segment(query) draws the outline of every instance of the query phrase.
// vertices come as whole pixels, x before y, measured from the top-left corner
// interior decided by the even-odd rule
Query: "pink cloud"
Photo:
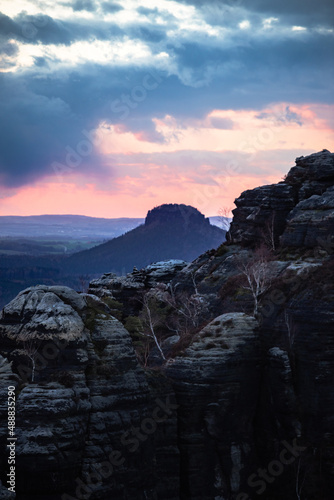
[[[122,125],[102,125],[98,133],[102,138],[99,150],[107,171],[113,172],[113,176],[106,175],[89,182],[86,175],[78,170],[60,180],[51,177],[36,185],[22,188],[15,193],[9,190],[4,192],[0,201],[0,213],[14,215],[53,213],[68,213],[107,217],[143,217],[153,206],[168,202],[192,204],[207,215],[217,214],[220,207],[233,205],[233,200],[244,190],[265,184],[278,182],[294,163],[295,157],[324,149],[333,149],[334,135],[334,106],[315,104],[302,104],[278,103],[261,110],[214,110],[201,120],[190,119],[179,122],[171,115],[154,120],[156,132],[165,138],[165,143],[151,141],[151,132],[141,131],[131,132]]]

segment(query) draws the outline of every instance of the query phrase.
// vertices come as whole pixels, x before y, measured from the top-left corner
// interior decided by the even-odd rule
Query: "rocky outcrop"
[[[12,370],[12,363],[9,362],[8,359],[0,355],[0,444],[1,448],[0,457],[0,470],[5,470],[9,472],[9,466],[8,461],[9,455],[7,447],[8,443],[7,438],[10,437],[8,426],[8,402],[9,388],[15,388],[18,386],[19,378]],[[9,477],[4,474],[0,481],[0,500],[12,500],[15,498],[15,494],[9,491],[8,488],[11,484],[8,484]],[[1,481],[2,478],[3,484]]]
[[[328,253],[333,253],[334,243],[333,237],[334,233],[334,187],[329,187],[323,194],[319,195],[315,194],[304,200],[299,202],[287,217],[287,226],[281,238],[281,246],[304,248],[311,248],[320,247]]]
[[[92,499],[156,499],[156,487],[159,483],[154,433],[163,422],[166,434],[158,436],[157,442],[164,454],[168,455],[168,448],[176,447],[175,423],[164,423],[172,414],[172,400],[169,394],[152,399],[146,377],[136,358],[129,335],[120,322],[111,316],[107,306],[93,295],[81,296],[68,288],[39,286],[24,291],[2,311],[0,319],[0,337],[1,352],[12,362],[13,368],[5,361],[1,361],[1,380],[8,384],[8,380],[21,378],[17,398],[17,442],[16,485],[18,498],[32,499],[39,496],[50,499],[62,494],[87,495]],[[7,471],[5,447],[7,430],[1,426],[1,471]],[[177,484],[169,486],[167,499],[176,499]],[[175,478],[175,469],[171,466],[171,475]],[[166,474],[164,481],[170,480]]]
[[[326,150],[303,157],[296,158],[296,166],[291,168],[284,181],[277,184],[261,187],[243,192],[240,197],[235,200],[236,208],[233,212],[234,216],[230,229],[227,235],[227,241],[233,244],[240,244],[248,246],[257,246],[262,243],[276,249],[280,244],[284,246],[318,246],[317,239],[326,237],[332,233],[333,225],[330,213],[324,210],[331,210],[333,193],[330,188],[334,182],[334,154]],[[310,233],[313,227],[317,227],[320,222],[320,228],[314,238],[305,234],[305,228],[308,224]],[[286,228],[286,234],[279,240]],[[298,226],[298,231],[294,228]]]
[[[312,194],[317,194],[319,193],[314,193],[313,186],[317,191],[321,185],[326,188],[333,184],[334,176],[334,154],[325,149],[322,151],[305,157],[303,156],[296,158],[296,166],[291,168],[285,179],[285,182],[292,185],[300,186],[301,190],[302,199],[307,197],[306,190],[312,188]]]
[[[235,200],[236,208],[233,212],[234,216],[227,237],[227,241],[234,244],[239,244],[255,246],[266,240],[270,245],[272,240],[276,246],[278,244],[279,238],[285,228],[287,215],[295,207],[295,191],[294,187],[282,182],[274,185],[264,186],[243,192],[240,197]]]
[[[166,373],[172,380],[179,406],[178,411],[181,460],[181,498],[190,498],[194,500],[211,500],[215,498],[231,498],[231,494],[240,492],[249,472],[249,464],[254,461],[253,422],[255,416],[259,386],[260,371],[259,366],[260,354],[257,323],[255,319],[242,313],[233,313],[220,315],[195,336],[190,346],[180,355],[166,364]]]
[[[117,276],[111,273],[104,274],[101,278],[91,281],[89,285],[88,293],[96,295],[100,297],[109,299],[109,305],[113,306],[110,300],[114,300],[118,302],[122,305],[122,312],[124,316],[134,315],[138,313],[142,306],[142,299],[143,293],[159,283],[167,284],[184,268],[189,264],[184,260],[171,260],[163,261],[152,264],[140,270],[134,269],[132,273],[129,273],[125,276]]]
[[[280,477],[271,485],[267,483],[267,492],[270,498],[278,499],[284,497],[292,498],[292,488],[298,484],[300,498],[315,498],[330,500],[334,484],[334,457],[333,453],[334,437],[333,423],[334,395],[331,387],[334,376],[334,338],[333,334],[334,314],[334,261],[327,258],[323,261],[289,266],[281,277],[274,283],[263,312],[260,333],[264,357],[262,390],[257,413],[257,443],[262,465],[267,468],[278,450],[282,450],[283,442],[297,442],[301,447],[291,466],[285,466]]]

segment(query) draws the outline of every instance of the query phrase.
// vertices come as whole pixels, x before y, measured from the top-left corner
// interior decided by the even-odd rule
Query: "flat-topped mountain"
[[[67,271],[73,273],[90,273],[111,272],[122,273],[130,271],[134,266],[141,268],[154,262],[169,259],[178,259],[190,261],[209,249],[218,247],[225,239],[225,231],[210,224],[209,220],[194,207],[181,204],[164,204],[149,211],[144,224],[115,239],[86,251],[80,252],[67,259],[64,265]]]

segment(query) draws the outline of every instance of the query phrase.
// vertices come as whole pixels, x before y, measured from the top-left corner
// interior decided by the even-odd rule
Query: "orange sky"
[[[220,208],[233,206],[233,200],[244,190],[264,184],[279,182],[293,164],[296,156],[309,154],[326,148],[333,150],[334,134],[332,119],[334,115],[334,106],[307,104],[297,106],[286,103],[279,103],[262,110],[214,110],[202,120],[189,119],[180,123],[172,116],[154,120],[156,129],[165,139],[162,143],[152,142],[139,134],[126,131],[122,126],[101,124],[99,131],[99,152],[107,169],[110,169],[110,178],[105,177],[87,178],[79,167],[59,176],[55,176],[51,166],[48,175],[33,185],[3,191],[0,201],[0,215],[77,214],[99,217],[144,217],[148,210],[163,203],[183,203],[193,205],[206,215],[217,215]]]

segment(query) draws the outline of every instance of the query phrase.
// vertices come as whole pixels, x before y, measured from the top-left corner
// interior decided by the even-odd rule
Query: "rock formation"
[[[17,386],[17,499],[28,500],[40,497],[46,500],[79,498],[78,491],[94,500],[121,499],[198,500],[248,500],[258,498],[269,500],[331,500],[334,487],[334,391],[334,260],[333,256],[334,172],[333,154],[325,151],[299,158],[282,183],[246,191],[239,197],[227,243],[203,254],[190,264],[180,261],[161,263],[118,277],[109,273],[92,282],[88,294],[79,294],[67,288],[39,286],[24,291],[3,309],[0,318],[0,362],[1,403],[8,383]],[[153,300],[151,313],[159,316],[153,326],[168,360],[164,362],[155,346],[145,358],[146,367],[140,366],[133,347],[144,332],[143,299]],[[6,470],[5,441],[7,428],[0,423],[1,471]],[[251,286],[258,281],[265,284],[259,292]],[[2,472],[1,478],[3,494],[6,477]],[[260,306],[254,318],[254,300]]]
[[[81,296],[69,288],[40,286],[26,290],[3,309],[0,319],[1,352],[12,362],[13,368],[2,362],[2,386],[12,379],[18,388],[16,429],[17,441],[16,452],[17,498],[33,499],[41,495],[45,498],[60,498],[60,494],[87,495],[92,499],[123,498],[135,499],[155,498],[156,485],[160,485],[155,464],[161,459],[155,455],[156,440],[166,457],[171,456],[170,472],[174,480],[178,469],[178,451],[176,447],[176,417],[165,423],[172,414],[165,404],[166,398],[172,402],[166,383],[164,392],[157,390],[151,397],[147,379],[135,356],[130,337],[120,322],[110,316],[108,307],[95,296]],[[1,470],[6,471],[6,428],[1,426]],[[176,481],[167,488],[169,499],[177,498],[178,485]],[[17,381],[11,370],[21,376],[21,386]],[[152,435],[158,426],[160,435]],[[169,482],[166,474],[162,481]],[[32,382],[33,364],[35,373]],[[0,395],[5,398],[5,390]]]
[[[233,212],[234,216],[227,238],[230,243],[255,246],[261,242],[271,242],[273,247],[278,246],[280,238],[286,229],[286,233],[282,238],[282,245],[299,247],[305,244],[299,239],[305,236],[305,226],[310,220],[309,231],[311,231],[312,223],[316,226],[320,222],[320,226],[311,245],[312,238],[306,241],[306,246],[318,246],[317,238],[323,235],[325,239],[333,233],[332,211],[334,194],[332,188],[334,180],[334,154],[324,149],[322,152],[313,154],[307,157],[296,158],[296,166],[291,168],[284,181],[277,184],[261,187],[243,192],[240,197],[235,200],[236,208]],[[294,225],[298,225],[298,233],[293,229]]]

